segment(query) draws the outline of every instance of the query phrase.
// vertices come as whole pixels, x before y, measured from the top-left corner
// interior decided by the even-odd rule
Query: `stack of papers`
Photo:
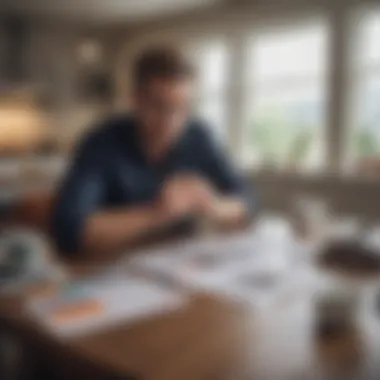
[[[251,234],[236,235],[217,240],[211,239],[174,246],[164,249],[141,253],[134,258],[128,261],[128,265],[138,268],[141,272],[167,279],[174,284],[178,284],[192,289],[212,292],[251,304],[261,303],[292,289],[301,288],[307,284],[311,284],[313,275],[310,268],[305,265],[295,265],[288,253],[298,251],[293,240],[287,246],[273,240],[269,235],[267,239]]]
[[[221,240],[211,239],[189,242],[178,244],[158,250],[153,250],[139,253],[133,258],[125,262],[126,265],[136,268],[143,272],[151,274],[158,274],[162,277],[166,277],[176,283],[184,285],[189,284],[194,286],[203,282],[209,283],[213,277],[222,278],[229,278],[233,273],[237,273],[247,266],[251,266],[260,259],[256,253],[257,248],[254,240],[239,236],[225,238]]]

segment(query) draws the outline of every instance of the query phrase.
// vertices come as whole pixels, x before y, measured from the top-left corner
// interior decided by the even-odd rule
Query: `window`
[[[227,46],[222,42],[217,41],[215,42],[206,42],[196,47],[192,52],[193,59],[197,70],[197,93],[195,101],[195,105],[199,115],[208,122],[213,129],[216,136],[225,142],[228,138],[226,116],[226,104],[225,100],[227,80]]]
[[[350,141],[350,149],[351,155],[358,164],[359,168],[371,169],[370,166],[375,165],[379,170],[380,156],[380,13],[375,13],[363,19],[360,29],[360,44],[361,50],[358,55],[359,59],[357,69],[358,70],[357,81],[356,115],[353,132]]]
[[[268,166],[281,169],[319,168],[324,158],[322,145],[326,114],[327,27],[323,25],[313,26],[296,27],[289,29],[268,31],[255,34],[249,42],[247,60],[246,116],[241,160],[245,165],[256,166]]]

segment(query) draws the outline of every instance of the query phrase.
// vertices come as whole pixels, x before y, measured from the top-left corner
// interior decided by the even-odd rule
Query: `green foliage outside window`
[[[264,166],[279,165],[284,165],[292,166],[301,164],[307,157],[310,151],[313,140],[312,127],[305,125],[298,125],[290,122],[288,117],[277,110],[272,110],[272,113],[267,112],[257,117],[255,122],[253,122],[250,132],[250,138],[252,149],[256,149],[263,162]]]
[[[369,157],[380,154],[380,145],[375,134],[368,128],[363,127],[358,129],[355,133],[353,137],[353,149],[355,154],[362,157]]]

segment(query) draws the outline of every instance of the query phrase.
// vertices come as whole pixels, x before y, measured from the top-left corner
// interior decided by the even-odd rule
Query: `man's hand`
[[[227,196],[223,196],[216,192],[206,180],[194,175],[180,175],[170,179],[163,185],[157,202],[121,210],[102,211],[95,213],[88,218],[84,227],[82,248],[91,252],[98,251],[103,254],[109,255],[110,250],[115,252],[129,242],[133,242],[147,234],[186,216],[197,215],[204,217],[214,225],[218,227],[238,227],[245,220],[246,212],[244,203],[240,200]]]
[[[216,196],[215,191],[207,181],[196,175],[178,175],[168,180],[162,187],[158,202],[161,209],[170,216],[179,217],[191,214],[207,214],[208,212],[213,206]]]

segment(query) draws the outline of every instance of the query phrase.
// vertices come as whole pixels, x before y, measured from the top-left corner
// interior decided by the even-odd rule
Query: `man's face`
[[[171,138],[177,134],[184,125],[188,115],[191,98],[191,84],[190,80],[182,79],[175,79],[157,78],[136,90],[135,97],[135,108],[144,129],[144,133],[149,137],[161,140],[166,140]]]

